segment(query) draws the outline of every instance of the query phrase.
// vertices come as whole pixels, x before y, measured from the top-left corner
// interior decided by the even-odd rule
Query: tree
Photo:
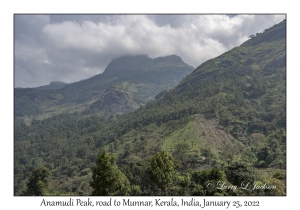
[[[229,165],[225,171],[225,172],[227,179],[230,183],[234,185],[243,187],[244,186],[240,186],[244,183],[249,183],[253,184],[255,179],[255,174],[252,168],[249,167],[244,164],[236,162],[230,166]]]
[[[130,191],[130,184],[126,176],[116,167],[115,162],[115,158],[114,156],[110,156],[104,149],[102,152],[98,154],[98,158],[96,162],[96,164],[92,169],[92,179],[93,179],[90,183],[90,185],[94,190],[91,195],[102,196],[125,195],[128,195]]]
[[[40,196],[45,195],[48,189],[49,185],[48,179],[50,175],[50,170],[47,168],[43,166],[36,168],[32,173],[32,174],[29,179],[29,181],[27,184],[26,195],[35,196]]]
[[[257,165],[261,166],[266,167],[273,161],[274,157],[274,155],[272,151],[269,146],[263,146],[265,147],[261,147],[258,151],[256,156],[257,156]],[[260,162],[263,161],[264,164],[262,165],[258,164]]]
[[[174,178],[176,173],[174,169],[174,164],[172,158],[167,152],[163,151],[154,154],[152,158],[149,170],[149,176],[152,182],[156,185],[162,190],[165,190],[166,187],[171,184]]]
[[[219,170],[221,169],[214,168],[210,170],[196,171],[192,174],[192,179],[195,183],[200,184],[203,186],[205,185],[205,182],[214,181],[219,181],[223,180],[223,173]]]
[[[255,37],[255,35],[250,35],[251,36],[247,37],[251,39]]]
[[[216,192],[217,194],[217,189],[211,186],[210,184],[212,184],[212,186],[217,186],[217,183],[223,180],[224,180],[224,176],[220,169],[214,168],[210,170],[208,170],[196,171],[192,173],[192,177],[191,179],[194,184],[194,188],[192,192],[192,195],[215,195]]]
[[[178,176],[178,182],[179,186],[183,188],[183,195],[188,195],[187,192],[187,190],[189,186],[191,183],[191,174],[187,172],[188,173],[184,173],[182,176]]]
[[[190,149],[190,146],[186,143],[179,143],[175,145],[175,149],[173,153],[173,157],[180,159],[181,161],[185,161],[189,158],[188,157],[187,155]]]

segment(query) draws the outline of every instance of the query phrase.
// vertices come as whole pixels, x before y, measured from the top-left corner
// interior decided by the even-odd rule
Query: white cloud
[[[28,21],[32,28],[31,32],[20,30],[19,34],[33,42],[28,48],[32,48],[30,52],[26,51],[26,47],[21,47],[26,45],[19,36],[16,42],[21,44],[17,44],[15,52],[18,60],[28,60],[24,63],[30,66],[35,66],[34,70],[30,70],[25,65],[21,68],[16,67],[16,76],[21,71],[40,71],[44,74],[37,73],[33,75],[40,77],[30,79],[37,81],[29,83],[33,86],[42,85],[50,82],[50,79],[71,82],[87,78],[102,72],[112,59],[127,54],[147,54],[151,57],[157,57],[172,54],[178,55],[187,63],[196,67],[206,60],[217,56],[233,47],[238,46],[247,39],[249,35],[270,27],[284,19],[283,15],[279,16],[271,15],[240,15],[232,17],[225,15],[174,15],[170,16],[140,15],[116,15],[112,16],[101,16],[97,22],[91,20],[50,22],[48,17],[39,18],[44,21],[32,21],[22,19],[23,22]],[[38,37],[37,42],[29,38],[33,36]],[[21,84],[20,80],[16,79],[16,86]],[[28,59],[30,56],[37,59]],[[47,74],[47,78],[42,76]],[[42,62],[44,65],[37,64]]]

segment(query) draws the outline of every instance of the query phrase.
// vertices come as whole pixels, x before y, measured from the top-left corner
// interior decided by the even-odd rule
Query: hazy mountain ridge
[[[67,85],[68,83],[57,81],[53,81],[52,83],[51,81],[49,85],[48,85],[36,87],[36,89],[41,90],[53,90],[60,89]]]
[[[138,55],[136,56],[124,56],[113,60],[107,67],[104,72],[89,79],[66,85],[60,89],[50,90],[49,86],[44,86],[36,88],[19,89],[15,89],[15,115],[18,117],[29,116],[33,116],[41,118],[48,117],[54,114],[77,111],[96,112],[98,111],[112,114],[121,113],[132,110],[141,105],[154,98],[157,93],[165,89],[168,89],[176,84],[184,77],[194,69],[186,64],[179,57],[175,55],[152,59],[145,55]],[[127,83],[132,88],[125,90],[128,92],[123,94],[123,100],[129,100],[123,103],[132,104],[125,107],[123,106],[116,109],[103,104],[103,108],[98,102],[102,100],[114,86],[121,86]],[[125,91],[119,88],[119,92]],[[110,95],[116,95],[115,92]],[[109,105],[115,106],[113,103]],[[52,84],[52,86],[57,84]]]

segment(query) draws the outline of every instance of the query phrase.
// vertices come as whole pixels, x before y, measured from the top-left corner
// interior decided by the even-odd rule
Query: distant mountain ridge
[[[104,72],[88,79],[68,84],[60,82],[53,82],[48,85],[35,88],[15,88],[15,115],[18,117],[36,117],[40,119],[56,114],[76,111],[90,113],[101,112],[105,114],[114,114],[121,113],[135,109],[140,105],[144,104],[153,99],[156,94],[163,90],[166,90],[174,86],[183,78],[193,70],[194,68],[184,63],[180,57],[174,55],[152,59],[145,55],[128,55],[112,60],[106,68]]]
[[[36,87],[36,89],[41,90],[53,90],[60,89],[67,85],[68,83],[57,81],[53,81],[52,83],[51,81],[49,85],[48,85]]]

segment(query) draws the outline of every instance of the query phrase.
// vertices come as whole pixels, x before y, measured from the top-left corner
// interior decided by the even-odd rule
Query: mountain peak
[[[52,81],[52,83],[51,81],[49,85],[48,85],[36,87],[36,89],[41,90],[54,90],[62,88],[67,85],[67,83],[59,81]]]
[[[160,69],[164,66],[169,66],[175,69],[176,68],[181,67],[191,69],[193,69],[193,67],[186,64],[183,61],[179,56],[175,55],[170,55],[162,57],[152,58],[145,54],[140,54],[142,55],[125,55],[114,59],[109,63],[104,72],[103,75],[106,76],[118,75],[119,79],[124,77],[128,78],[129,74],[132,77],[139,77],[140,72],[155,72],[160,71]],[[153,67],[149,68],[151,65],[155,65]]]
[[[113,59],[112,62],[115,61],[123,60],[134,59],[141,59],[146,58],[146,59],[150,57],[146,54],[133,54],[135,55],[127,54],[129,55],[124,55]]]
[[[156,61],[154,62],[159,62],[170,61],[179,62],[183,62],[183,60],[181,59],[182,58],[176,55],[169,55],[167,56],[159,57],[152,59]]]

